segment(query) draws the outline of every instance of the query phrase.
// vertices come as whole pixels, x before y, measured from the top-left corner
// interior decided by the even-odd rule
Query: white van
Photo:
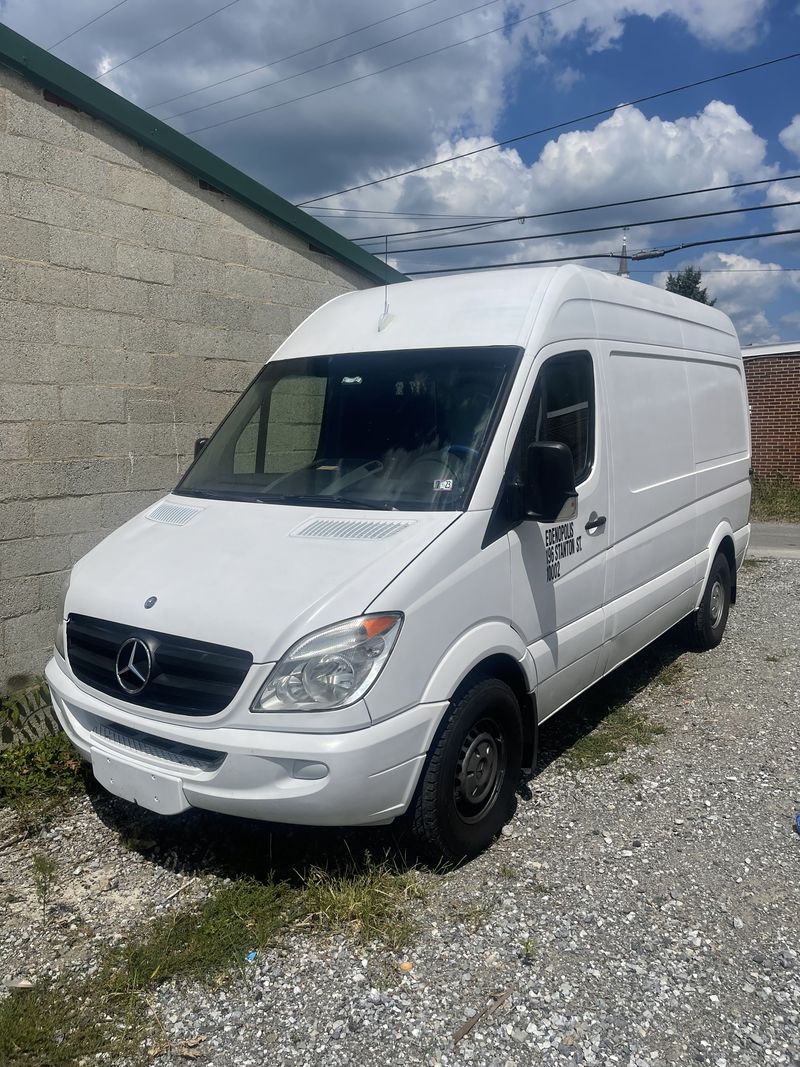
[[[74,566],[47,678],[61,724],[108,791],[166,815],[192,806],[273,821],[325,825],[385,824],[405,813],[428,849],[451,859],[475,853],[490,842],[511,814],[521,769],[534,763],[538,724],[684,617],[696,646],[709,649],[721,640],[749,537],[750,449],[745,384],[739,344],[730,320],[719,311],[646,285],[571,265],[550,269],[512,269],[406,283],[383,289],[344,294],[310,316],[267,362],[172,493],[119,529]]]

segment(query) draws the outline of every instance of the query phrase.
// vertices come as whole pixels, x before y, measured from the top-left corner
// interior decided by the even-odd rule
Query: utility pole
[[[628,227],[625,227],[622,240],[622,250],[619,258],[620,260],[617,274],[621,277],[630,278],[628,263],[627,240]]]

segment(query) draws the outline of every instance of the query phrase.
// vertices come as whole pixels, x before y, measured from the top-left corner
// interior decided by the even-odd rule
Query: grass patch
[[[417,873],[367,858],[364,863],[328,873],[316,868],[294,881],[241,878],[223,886],[199,905],[161,916],[126,944],[112,949],[90,979],[68,973],[53,983],[39,982],[31,990],[14,992],[0,1002],[0,1065],[19,1067],[67,1067],[104,1049],[115,1063],[122,1056],[140,1057],[157,1046],[151,1035],[150,995],[163,981],[218,978],[248,967],[248,955],[266,950],[279,936],[296,928],[314,927],[332,932],[342,930],[362,941],[378,940],[395,949],[407,944],[413,929],[407,910],[408,902],[423,895]],[[163,1035],[158,1040],[158,1049],[164,1052]]]
[[[24,823],[30,825],[39,824],[69,798],[85,791],[91,780],[91,773],[86,763],[81,759],[64,734],[60,733],[0,751],[0,807],[11,807]]]
[[[407,909],[408,901],[422,898],[422,887],[415,872],[393,870],[385,864],[377,865],[369,861],[364,869],[336,874],[331,874],[319,869],[312,870],[306,879],[303,891],[303,906],[306,912],[304,924],[314,924],[333,929],[345,929],[362,942],[377,940],[394,949],[398,949],[409,943],[414,931]]]
[[[671,685],[683,674],[684,666],[676,662],[685,649],[682,632],[674,628],[632,659],[612,672],[543,724],[540,733],[539,767],[543,769],[556,760],[567,770],[582,769],[611,764],[630,748],[648,746],[667,729],[650,716],[636,700],[638,695],[647,690],[647,708],[656,696],[655,684]]]
[[[655,683],[662,686],[669,686],[677,683],[681,678],[686,668],[678,660],[674,660],[665,664],[656,676]]]
[[[743,569],[754,570],[763,567],[763,560],[752,558],[746,558],[743,562],[740,569],[745,568]]]
[[[800,484],[785,476],[769,477],[757,477],[753,479],[752,488],[751,519],[762,522],[800,522]]]
[[[566,765],[573,770],[607,765],[615,761],[632,746],[645,746],[651,743],[656,737],[665,733],[665,728],[652,720],[644,713],[625,705],[614,709],[590,732],[579,738],[564,754]]]

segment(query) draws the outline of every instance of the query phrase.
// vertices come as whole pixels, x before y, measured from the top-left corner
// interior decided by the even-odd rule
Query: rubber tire
[[[715,558],[708,578],[699,609],[688,617],[687,624],[689,644],[697,651],[705,651],[715,648],[721,641],[727,622],[731,601],[732,578],[728,558],[720,551]],[[717,625],[712,626],[710,606],[712,589],[718,580],[721,584],[724,594],[724,601],[722,614]]]
[[[478,682],[456,700],[434,742],[409,812],[411,831],[420,849],[435,862],[457,863],[482,851],[494,840],[515,810],[515,794],[520,779],[523,737],[520,705],[512,689],[500,679],[490,678]],[[458,758],[467,734],[477,722],[490,717],[501,728],[505,755],[502,779],[494,803],[478,822],[465,822],[457,810],[453,793]]]

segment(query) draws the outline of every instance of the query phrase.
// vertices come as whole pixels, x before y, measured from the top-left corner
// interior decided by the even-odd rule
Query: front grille
[[[137,628],[80,615],[70,615],[67,625],[67,650],[69,662],[76,677],[92,688],[131,704],[172,713],[192,715],[209,715],[221,711],[231,702],[241,685],[252,663],[252,654],[241,650]],[[131,694],[120,685],[116,673],[116,662],[121,646],[131,638],[138,638],[148,647],[152,664],[148,682],[138,694]]]

